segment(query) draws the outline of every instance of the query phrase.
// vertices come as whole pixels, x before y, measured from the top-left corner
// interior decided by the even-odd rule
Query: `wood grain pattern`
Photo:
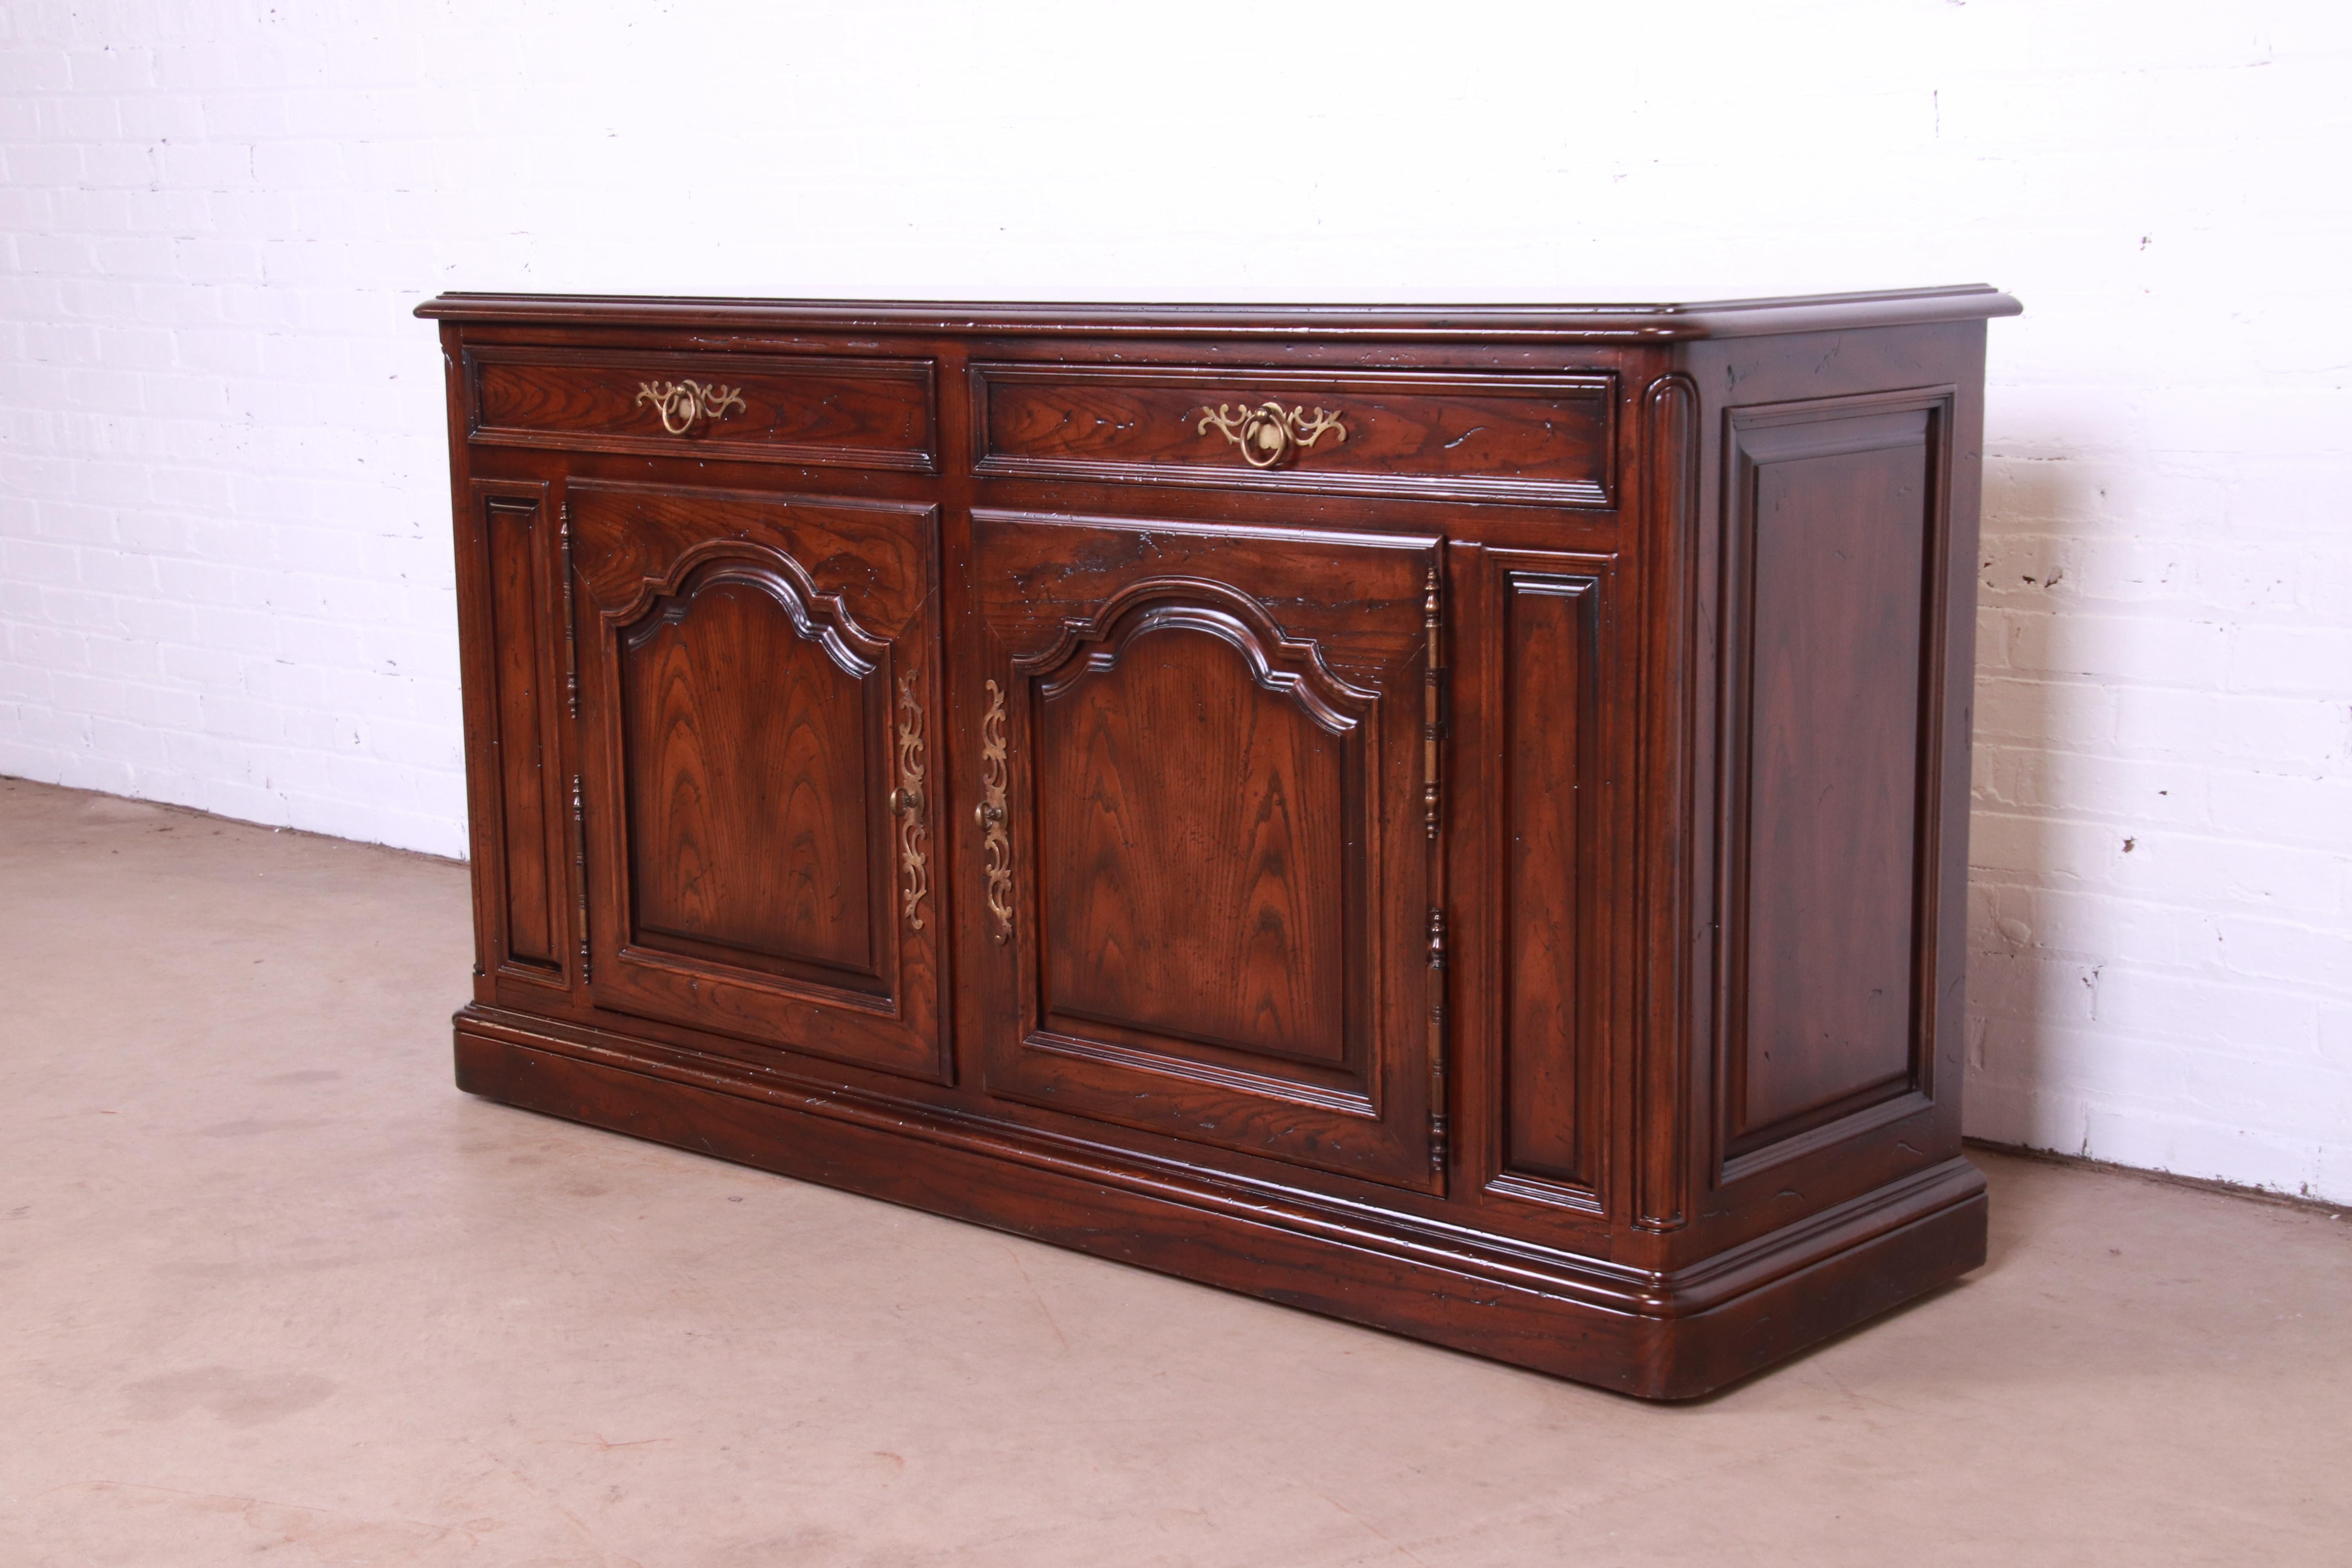
[[[1434,542],[1318,535],[1244,536],[1151,522],[986,513],[976,518],[977,584],[1012,698],[1013,843],[1024,846],[1024,913],[1000,963],[982,968],[1003,989],[982,1044],[992,1091],[1183,1139],[1423,1187],[1440,1180],[1431,1168],[1420,727],[1423,591]]]
[[[1585,825],[1597,735],[1598,577],[1515,570],[1504,574],[1506,863],[1505,1169],[1591,1189],[1599,1186],[1598,1150],[1590,1146],[1591,1098],[1601,1087],[1593,1068],[1597,1044],[1586,1031],[1588,969],[1580,929],[1590,868]]]
[[[504,899],[505,962],[558,974],[562,971],[553,785],[547,744],[554,731],[545,682],[552,646],[544,613],[544,582],[541,572],[542,505],[539,499],[493,495],[484,499],[484,526],[488,560],[489,606],[496,639],[495,695]]]
[[[472,391],[472,439],[491,444],[573,447],[647,453],[709,452],[742,459],[929,471],[932,468],[932,380],[929,363],[810,356],[799,359],[739,354],[616,353],[481,346],[468,352],[466,363]],[[697,420],[681,435],[667,430],[658,410],[640,395],[646,386],[685,379],[728,387],[741,395],[742,405],[716,419]]]
[[[1664,303],[1506,305],[1287,304],[1284,305],[973,302],[710,299],[646,296],[579,296],[447,292],[416,307],[422,318],[481,324],[541,323],[590,330],[642,325],[680,333],[709,329],[861,335],[876,333],[948,339],[1008,337],[1192,340],[1259,339],[1283,344],[1329,342],[1378,348],[1396,342],[1455,345],[1497,342],[1663,344],[1941,322],[1978,322],[2021,312],[2019,301],[1984,284],[1821,295]]]
[[[875,666],[828,651],[804,609],[789,595],[751,574],[707,574],[620,636],[619,679],[635,940],[679,938],[688,952],[725,949],[735,961],[761,956],[838,971],[841,984],[877,980],[866,771],[874,749]]]
[[[1212,630],[1142,625],[1039,702],[1035,730],[1041,898],[1045,911],[1046,1016],[1118,1026],[1243,1052],[1342,1064],[1349,1056],[1344,963],[1347,909],[1362,901],[1346,807],[1361,791],[1361,759],[1298,702],[1255,679],[1245,653]]]
[[[1691,825],[1712,806],[1699,712],[1709,689],[1700,635],[1708,541],[1701,512],[1703,442],[1698,386],[1687,372],[1678,368],[1655,376],[1642,392],[1639,409],[1637,558],[1646,562],[1650,605],[1640,624],[1640,679],[1654,695],[1639,711],[1640,756],[1630,774],[1640,782],[1637,837],[1646,848],[1635,893],[1640,901],[1635,1068],[1634,1226],[1649,1235],[1671,1236],[1691,1224],[1696,1183],[1693,1111],[1703,969],[1691,932],[1712,846]]]
[[[903,1109],[848,1092],[806,1094],[719,1062],[689,1062],[646,1044],[468,1007],[457,1022],[457,1079],[462,1089],[543,1112],[881,1198],[1645,1398],[1685,1399],[1706,1394],[1956,1278],[1985,1261],[1984,1178],[1957,1156],[1775,1237],[1775,1246],[1675,1271],[1637,1270],[1538,1247],[1483,1247],[1475,1233],[1400,1234],[1359,1206],[1318,1202],[1312,1194],[1240,1192],[1210,1173],[1147,1168],[1097,1144],[1055,1141],[1015,1127],[943,1123],[919,1143],[907,1139]]]
[[[574,482],[570,489],[583,619],[582,717],[593,960],[590,989],[599,1005],[898,1072],[941,1078],[949,1071],[938,1008],[942,961],[938,929],[896,919],[899,863],[893,807],[898,747],[890,715],[905,676],[919,704],[937,690],[934,516],[929,509],[635,484]]]
[[[1618,553],[1505,549],[1455,542],[1447,552],[1460,603],[1452,736],[1458,772],[1444,837],[1451,844],[1447,904],[1454,1035],[1448,1065],[1458,1079],[1461,1173],[1502,1224],[1525,1225],[1566,1246],[1599,1246],[1621,1224],[1632,1193],[1625,1161],[1643,1147],[1626,1106],[1628,993],[1620,981],[1629,890],[1640,861],[1632,830],[1631,729],[1620,696],[1631,684],[1623,563]]]
[[[1088,307],[448,297],[425,308],[444,321],[479,965],[457,1035],[461,1084],[475,1091],[1649,1396],[1700,1394],[1959,1275],[1984,1256],[1983,1186],[1958,1152],[1970,616],[1985,319],[2016,308],[1990,289],[1945,289],[1694,307]],[[1255,469],[1195,411],[1271,400],[1335,411],[1348,430]],[[746,407],[668,436],[636,387],[686,377],[743,387]],[[899,813],[919,748],[920,833]]]
[[[814,592],[839,602],[837,614],[878,640],[892,641],[908,633],[913,619],[934,612],[925,602],[935,591],[936,509],[929,503],[871,502],[830,496],[791,495],[692,485],[580,479],[568,487],[580,504],[578,563],[583,591],[601,605],[636,605],[675,573],[683,555],[732,540],[801,563]]]
[[[1741,494],[1733,561],[1741,691],[1731,762],[1736,924],[1727,978],[1727,1152],[1736,1155],[1915,1088],[1923,1000],[1919,993],[1923,673],[1937,526],[1931,410],[1868,405],[1795,421],[1736,426]]]
[[[1065,366],[991,363],[971,367],[976,471],[983,474],[1131,478],[1160,483],[1204,484],[1606,506],[1611,491],[1614,391],[1610,376],[1375,374],[1324,372],[1281,374],[1196,367],[1070,369]],[[1268,401],[1340,414],[1345,438],[1325,436],[1282,467],[1254,468],[1216,427],[1201,430],[1202,407],[1255,405]]]

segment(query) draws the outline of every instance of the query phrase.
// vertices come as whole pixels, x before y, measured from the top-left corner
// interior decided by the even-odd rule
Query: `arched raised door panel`
[[[1034,666],[1032,779],[1043,817],[1036,845],[1045,960],[1041,1005],[1046,1029],[1073,1036],[1093,1026],[1133,1038],[1133,1054],[1149,1066],[1155,1036],[1189,1043],[1178,1071],[1208,1056],[1243,1082],[1259,1074],[1277,1095],[1310,1080],[1335,1102],[1369,1114],[1373,1101],[1360,1089],[1370,1021],[1361,925],[1370,865],[1362,853],[1367,732],[1377,698],[1332,679],[1307,644],[1285,647],[1252,603],[1212,582],[1150,579]],[[1194,913],[1204,903],[1234,917],[1203,922]]]
[[[922,788],[937,700],[936,520],[930,509],[630,486],[573,484],[569,494],[577,538],[591,997],[598,1006],[692,1026],[755,1043],[935,1079],[948,1076],[939,1022],[939,922],[929,877],[934,803]]]
[[[1427,1189],[1442,1183],[1444,1157],[1427,1016],[1431,845],[1424,809],[1423,706],[1435,541],[1315,533],[1243,537],[1152,524],[982,512],[974,519],[976,579],[985,629],[983,703],[1003,709],[1007,887],[984,910],[992,1000],[981,1017],[987,1087],[995,1094],[1151,1133]]]

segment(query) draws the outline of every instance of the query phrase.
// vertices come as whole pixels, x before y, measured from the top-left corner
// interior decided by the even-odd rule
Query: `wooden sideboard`
[[[1985,321],[2018,307],[1987,288],[1660,307],[1160,308],[443,295],[418,310],[440,322],[447,374],[478,948],[473,999],[456,1017],[458,1084],[476,1093],[1650,1397],[1697,1395],[1963,1274],[1985,1257],[1986,1201],[1959,1135],[1972,618]]]

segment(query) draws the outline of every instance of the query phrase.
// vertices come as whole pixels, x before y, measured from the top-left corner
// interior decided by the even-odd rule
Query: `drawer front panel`
[[[1187,484],[1592,507],[1612,505],[1614,378],[1611,375],[1235,371],[1181,367],[1069,367],[999,363],[971,367],[975,469],[984,474]]]
[[[683,452],[754,460],[932,472],[933,383],[929,362],[706,354],[621,353],[530,348],[481,347],[467,351],[465,365],[472,440],[495,445],[556,447],[666,455]]]

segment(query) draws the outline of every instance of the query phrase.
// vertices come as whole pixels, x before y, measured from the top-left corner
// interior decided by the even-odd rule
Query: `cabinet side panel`
[[[538,498],[492,494],[482,502],[490,606],[496,729],[493,737],[502,826],[504,961],[552,973],[562,970],[560,891],[551,855],[556,819],[548,745],[551,730],[551,654],[541,574],[542,504]]]
[[[1738,647],[1735,760],[1733,870],[1727,1152],[1737,1153],[1920,1086],[1922,930],[1923,670],[1929,662],[1930,564],[1937,518],[1932,412],[1879,405],[1738,431],[1741,504],[1735,531],[1734,605],[1745,626]]]
[[[1591,1187],[1597,1184],[1591,1150],[1580,1133],[1589,1116],[1583,1085],[1589,1044],[1581,1037],[1583,957],[1577,911],[1585,894],[1580,828],[1591,784],[1587,762],[1595,739],[1594,676],[1599,579],[1590,576],[1511,571],[1505,574],[1505,853],[1507,960],[1505,1168]]]

